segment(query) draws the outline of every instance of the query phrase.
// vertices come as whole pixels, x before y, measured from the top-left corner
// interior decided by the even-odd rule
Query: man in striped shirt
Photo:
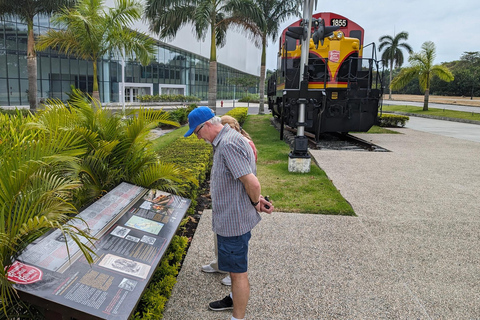
[[[261,187],[256,175],[256,167],[254,153],[247,141],[236,130],[231,129],[229,125],[223,126],[220,118],[215,116],[208,107],[197,107],[188,116],[190,129],[185,136],[195,133],[199,139],[203,139],[212,145],[214,149],[213,165],[211,170],[212,228],[217,236],[219,269],[230,272],[232,283],[232,293],[221,300],[210,303],[209,308],[216,311],[220,310],[233,309],[232,320],[244,319],[250,291],[247,272],[248,262],[248,244],[251,236],[250,232],[261,219],[259,212],[271,213],[274,209],[272,204],[261,196]]]

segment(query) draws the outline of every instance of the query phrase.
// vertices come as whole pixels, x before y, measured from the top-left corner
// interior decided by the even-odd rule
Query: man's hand
[[[274,211],[274,207],[272,203],[268,201],[262,196],[260,196],[259,202],[255,208],[256,210],[260,212],[264,212],[270,214]]]

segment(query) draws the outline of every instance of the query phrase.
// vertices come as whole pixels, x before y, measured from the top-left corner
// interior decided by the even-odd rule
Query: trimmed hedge
[[[404,127],[409,118],[408,116],[392,114],[381,114],[383,115],[379,115],[378,120],[379,118],[379,126],[382,127]]]
[[[194,96],[176,95],[159,94],[155,95],[147,95],[139,96],[137,97],[140,102],[196,102],[200,101],[200,99]]]
[[[153,276],[151,281],[134,314],[133,320],[147,319],[147,320],[163,318],[163,311],[166,303],[170,297],[172,289],[176,282],[176,277],[186,249],[188,245],[188,239],[184,237],[175,236],[172,241],[167,252],[161,261]],[[192,183],[186,182],[178,188],[185,191],[185,196],[190,198],[192,202],[187,212],[190,216],[194,213],[197,202],[196,199],[201,185],[211,168],[213,156],[213,150],[211,146],[203,141],[198,139],[194,135],[186,138],[181,137],[160,150],[159,154],[162,161],[170,163],[174,163],[185,168],[191,172],[194,177],[198,180],[199,186]],[[182,223],[181,228],[188,220],[188,216]]]
[[[30,111],[29,109],[17,109],[19,108],[11,109],[4,109],[0,107],[0,113],[5,114],[12,116],[16,115],[20,117],[20,116],[25,117],[28,115],[29,115]]]
[[[188,244],[188,238],[183,236],[181,237],[176,235],[173,238],[164,256],[161,261],[159,266],[155,271],[152,277],[150,284],[143,295],[134,314],[130,319],[135,320],[146,320],[161,319],[163,316],[163,311],[166,303],[170,297],[174,285],[175,285],[180,266]]]
[[[242,126],[246,120],[248,115],[248,108],[246,107],[237,107],[239,108],[234,108],[226,113],[226,115],[232,116],[234,118],[239,122],[240,126]]]
[[[241,102],[246,102],[259,103],[259,94],[248,94],[237,101]]]
[[[196,136],[192,136],[178,139],[159,151],[159,154],[162,161],[175,164],[183,167],[191,172],[194,178],[198,180],[200,186],[203,181],[204,181],[211,167],[213,158],[213,150],[211,146],[202,140],[197,139]],[[185,190],[186,196],[190,198],[192,202],[187,212],[189,214],[193,214],[196,206],[196,199],[198,195],[199,187],[192,183],[187,182],[179,187],[181,190]]]

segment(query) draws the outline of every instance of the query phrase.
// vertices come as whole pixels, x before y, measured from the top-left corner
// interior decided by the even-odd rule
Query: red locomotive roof
[[[325,22],[325,26],[338,25],[340,26],[340,30],[348,37],[354,37],[359,39],[361,44],[363,44],[364,30],[362,27],[353,21],[341,15],[335,13],[329,12],[322,12],[313,14],[313,18],[322,18]],[[285,39],[285,33],[289,27],[295,26],[299,26],[301,19],[293,23],[283,30],[280,43],[283,43]],[[332,22],[337,23],[332,25]],[[353,34],[352,31],[356,31]]]

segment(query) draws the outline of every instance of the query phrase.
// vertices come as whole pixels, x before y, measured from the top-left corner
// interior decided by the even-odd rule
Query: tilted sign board
[[[49,233],[30,244],[8,271],[9,279],[14,282],[21,298],[59,314],[66,315],[79,319],[128,319],[141,297],[155,269],[167,248],[190,204],[190,200],[157,190],[150,190],[126,183],[122,183],[79,214],[83,221],[74,219],[71,224],[87,230],[97,239],[93,248],[95,252],[94,263],[90,265],[72,239],[68,239],[58,230]]]

